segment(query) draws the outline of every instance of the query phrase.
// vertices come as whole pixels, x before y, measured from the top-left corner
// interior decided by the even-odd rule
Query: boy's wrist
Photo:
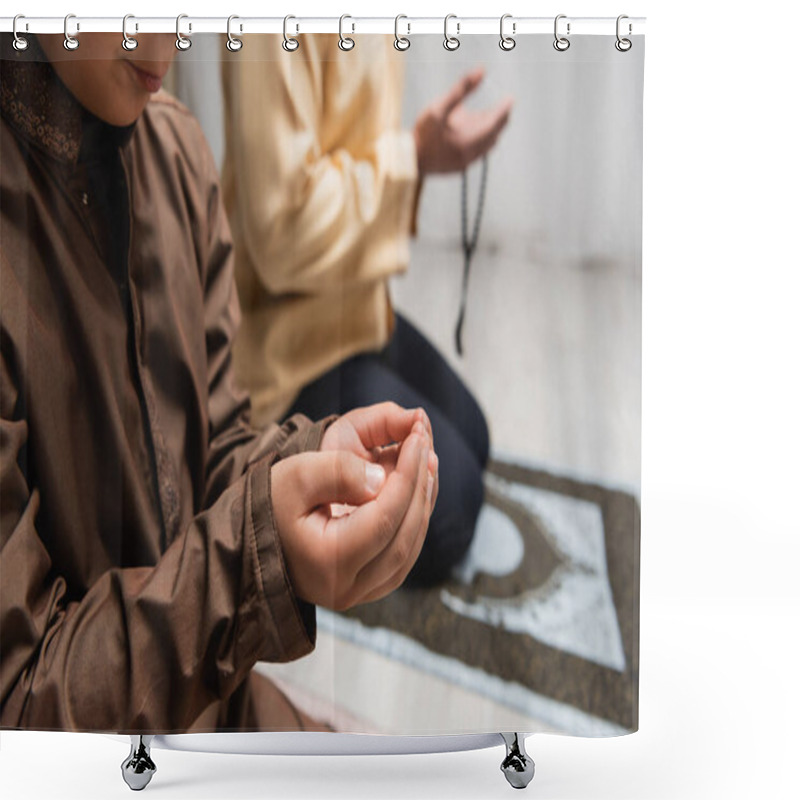
[[[295,414],[286,420],[283,425],[286,436],[282,445],[277,448],[277,455],[281,459],[304,452],[315,452],[319,450],[324,436],[328,428],[338,419],[338,415],[332,415],[316,422],[310,420],[302,414]]]

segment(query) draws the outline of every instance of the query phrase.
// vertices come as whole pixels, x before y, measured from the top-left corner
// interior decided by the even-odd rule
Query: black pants
[[[391,399],[406,408],[423,407],[430,417],[439,464],[439,495],[422,551],[407,580],[407,585],[430,585],[446,578],[450,570],[465,554],[473,537],[477,516],[483,501],[482,474],[488,458],[489,434],[485,418],[473,396],[435,348],[404,318],[397,314],[394,336],[382,352],[358,355],[347,360],[304,388],[289,413],[301,412],[314,419]]]

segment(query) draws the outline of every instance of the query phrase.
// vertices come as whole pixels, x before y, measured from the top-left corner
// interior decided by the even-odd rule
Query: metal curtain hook
[[[616,25],[616,37],[615,48],[621,52],[626,52],[630,50],[632,46],[632,42],[630,39],[621,37],[621,20],[630,18],[626,15],[621,15],[617,18]],[[632,26],[629,22],[628,27],[628,34],[632,34]]]
[[[394,46],[397,51],[404,51],[408,50],[411,44],[410,39],[404,36],[400,36],[399,31],[399,21],[402,19],[408,19],[406,15],[402,14],[395,17],[395,39]],[[407,23],[408,32],[410,35],[410,23]]]
[[[129,19],[135,19],[134,15],[128,14],[123,17],[122,30],[123,37],[122,46],[126,51],[134,51],[138,46],[138,42],[135,38],[131,37],[127,34],[127,23]],[[138,22],[135,25],[135,29],[138,33]]]
[[[79,43],[78,39],[70,35],[68,30],[69,20],[77,18],[75,14],[66,14],[64,21],[64,40],[63,45],[66,50],[73,51],[79,47]],[[80,28],[79,23],[76,23],[76,31],[79,32]]]
[[[444,38],[443,45],[445,49],[451,52],[457,50],[460,46],[460,40],[457,38],[460,33],[460,22],[457,21],[456,26],[456,36],[449,36],[448,29],[450,19],[457,19],[456,14],[449,14],[445,17],[444,24]]]
[[[237,52],[243,48],[243,41],[239,38],[233,36],[231,30],[231,24],[234,19],[239,19],[238,15],[232,15],[228,17],[227,28],[227,34],[228,40],[225,45],[230,52]],[[242,27],[240,24],[240,32],[242,31]]]
[[[288,52],[293,52],[297,50],[300,44],[298,39],[288,36],[288,24],[289,20],[293,20],[297,18],[292,15],[288,15],[284,17],[283,30],[283,39],[282,48]],[[299,26],[296,27],[299,31]]]
[[[516,45],[516,40],[511,36],[505,34],[504,29],[504,24],[506,19],[513,19],[512,14],[503,14],[500,20],[500,38],[499,47],[506,52],[513,50]],[[512,21],[512,34],[516,34],[516,23]]]
[[[19,35],[17,30],[18,20],[27,18],[23,15],[19,14],[14,17],[12,29],[13,31],[13,45],[14,49],[20,52],[24,51],[28,48],[29,44],[27,39]],[[28,31],[28,23],[25,23],[25,30]]]
[[[338,45],[341,50],[345,51],[349,51],[353,49],[355,45],[355,43],[353,39],[349,37],[344,37],[343,32],[343,24],[345,19],[353,19],[349,14],[345,14],[340,17],[339,24],[339,41]],[[352,23],[352,32],[355,32],[355,23]]]
[[[554,48],[560,52],[566,51],[570,46],[570,42],[568,38],[559,35],[559,21],[562,19],[567,19],[567,15],[560,14],[555,17],[554,26],[554,35],[555,39],[553,44]],[[567,37],[570,33],[571,24],[567,21],[566,31]]]
[[[179,14],[176,19],[176,48],[181,51],[186,51],[191,47],[192,43],[191,39],[188,38],[182,34],[180,28],[181,20],[188,18],[188,14]],[[191,34],[192,27],[190,21],[189,26],[189,30]]]

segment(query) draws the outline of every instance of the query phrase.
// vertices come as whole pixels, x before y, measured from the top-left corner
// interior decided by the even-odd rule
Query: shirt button
[[[89,204],[89,196],[87,192],[82,192],[81,197],[81,201],[84,206],[88,206]]]

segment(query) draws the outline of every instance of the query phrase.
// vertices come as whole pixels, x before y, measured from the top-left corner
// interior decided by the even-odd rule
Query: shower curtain
[[[104,125],[69,92],[40,49],[16,50],[5,33],[2,52],[3,162],[0,243],[2,278],[2,726],[159,733],[216,730],[219,703],[240,703],[225,730],[307,730],[408,735],[518,731],[607,736],[635,731],[638,724],[643,36],[621,51],[613,35],[574,36],[562,50],[549,35],[526,36],[502,49],[496,35],[463,36],[450,50],[435,36],[410,36],[410,47],[381,34],[296,34],[253,34],[238,50],[224,37],[195,35],[192,47],[176,54],[162,91],[132,125]],[[438,460],[433,514],[406,581],[377,597],[333,608],[306,602],[297,587],[279,520],[258,520],[273,465],[318,450],[334,415],[385,401],[425,410]],[[338,521],[359,513],[359,502],[339,496],[313,511]],[[376,454],[371,442],[363,457],[382,464],[387,488],[398,456]],[[401,436],[386,434],[383,453]],[[268,542],[258,525],[278,530]]]

